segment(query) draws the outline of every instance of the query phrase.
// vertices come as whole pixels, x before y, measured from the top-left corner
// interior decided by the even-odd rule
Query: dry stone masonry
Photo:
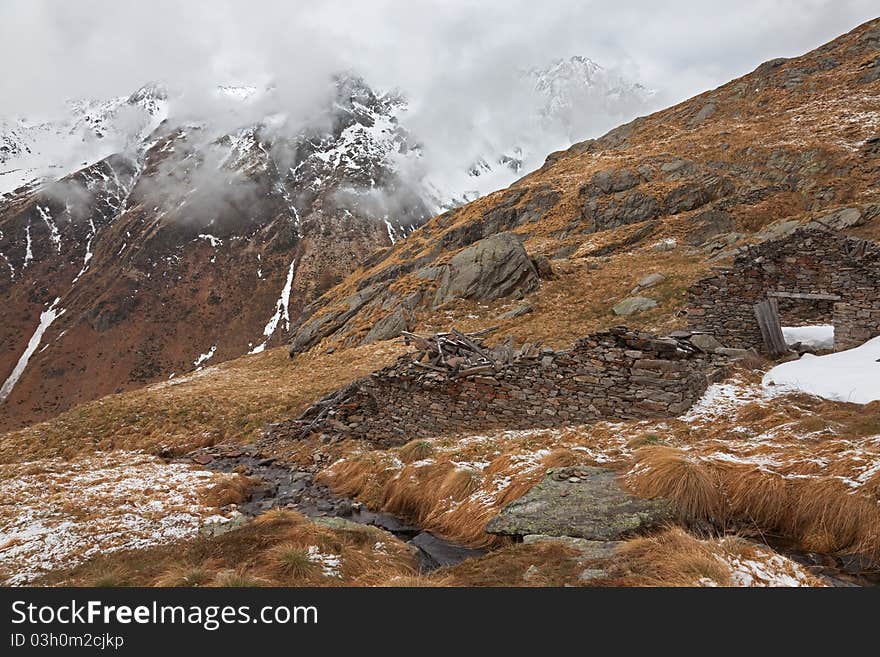
[[[721,374],[718,357],[706,355],[685,339],[660,338],[620,327],[581,338],[570,350],[556,351],[528,344],[515,351],[509,341],[488,352],[479,344],[473,345],[481,355],[477,366],[456,354],[446,360],[464,359],[446,367],[419,362],[426,349],[402,356],[397,363],[361,379],[319,401],[296,420],[270,427],[269,437],[300,439],[312,434],[361,438],[385,445],[399,445],[416,438],[426,438],[442,434],[485,430],[546,428],[590,422],[600,418],[626,419],[677,415],[688,409],[703,393],[709,382]],[[436,337],[414,337],[432,344]],[[436,351],[449,352],[449,346],[442,344]]]
[[[761,347],[763,341],[755,315],[754,305],[769,298],[777,300],[782,325],[833,324],[835,329],[835,350],[849,349],[880,333],[880,248],[875,243],[848,237],[816,227],[807,227],[796,231],[781,239],[769,241],[747,248],[736,257],[732,267],[718,269],[714,275],[697,282],[689,289],[688,320],[690,329],[710,333],[727,346],[740,348]]]

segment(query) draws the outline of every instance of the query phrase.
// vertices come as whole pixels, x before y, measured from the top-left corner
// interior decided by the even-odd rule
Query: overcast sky
[[[425,146],[427,167],[459,176],[477,158],[518,145],[530,152],[527,168],[537,167],[549,151],[597,135],[636,115],[674,103],[743,75],[770,58],[803,54],[880,13],[876,0],[741,0],[723,3],[700,0],[609,1],[561,0],[310,0],[0,0],[0,117],[47,118],[69,98],[104,98],[128,94],[150,80],[165,83],[179,101],[175,111],[207,120],[206,106],[216,103],[217,84],[276,85],[273,99],[294,122],[308,119],[328,94],[330,74],[349,68],[364,76],[375,89],[400,88],[412,102],[407,125]],[[609,116],[579,105],[587,121],[564,140],[540,134],[515,82],[520,71],[574,55],[587,56],[613,72],[656,91],[650,102]]]
[[[580,0],[485,0],[470,2],[451,0],[314,0],[309,2],[293,0],[1,0],[0,5],[0,113],[7,115],[37,111],[65,97],[123,94],[151,79],[182,86],[197,81],[252,81],[279,79],[304,85],[331,70],[353,65],[376,84],[403,87],[415,95],[442,88],[461,89],[491,79],[493,69],[539,65],[553,58],[580,54],[622,70],[677,101],[747,72],[766,59],[800,54],[879,14],[876,0],[742,0],[724,3],[676,0],[592,2]]]

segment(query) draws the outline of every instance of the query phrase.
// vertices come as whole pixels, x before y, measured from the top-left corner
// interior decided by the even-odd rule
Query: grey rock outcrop
[[[402,332],[411,328],[407,315],[401,308],[381,318],[375,325],[374,325],[363,339],[362,344],[369,344],[398,337]]]
[[[701,213],[695,217],[695,225],[688,232],[687,242],[693,246],[700,246],[720,235],[732,232],[735,228],[734,217],[728,212],[720,210],[711,209]]]
[[[606,542],[621,540],[673,520],[673,512],[670,504],[663,500],[642,500],[621,489],[615,472],[603,468],[576,466],[549,471],[543,480],[522,497],[507,506],[487,524],[486,531],[495,534],[518,536],[534,535],[563,536]]]
[[[511,233],[500,233],[481,240],[456,254],[444,265],[434,268],[425,274],[439,282],[432,304],[435,308],[455,298],[489,301],[505,297],[517,291],[530,292],[539,286],[539,274],[522,244],[521,238]]]

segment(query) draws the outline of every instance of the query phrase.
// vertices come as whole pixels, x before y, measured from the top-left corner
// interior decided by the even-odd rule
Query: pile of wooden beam
[[[402,359],[402,363],[414,367],[443,374],[449,377],[463,377],[490,374],[499,370],[508,365],[525,360],[533,360],[541,357],[540,343],[525,343],[518,349],[514,348],[512,337],[493,347],[488,347],[483,344],[484,337],[497,329],[494,327],[480,331],[466,334],[453,329],[449,332],[436,333],[432,335],[420,335],[408,332],[401,333],[405,344],[415,347],[415,351],[405,355]]]

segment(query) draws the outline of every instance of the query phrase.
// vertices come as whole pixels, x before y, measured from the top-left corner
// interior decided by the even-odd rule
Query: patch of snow
[[[30,339],[28,345],[16,364],[12,372],[0,388],[0,402],[5,401],[11,393],[14,387],[24,372],[31,357],[39,346],[45,332],[54,321],[65,312],[64,308],[59,310],[57,306],[61,298],[56,298],[47,310],[43,311],[40,316],[39,324]]]
[[[283,288],[280,296],[276,303],[276,312],[266,325],[263,332],[265,340],[247,353],[251,354],[260,353],[265,350],[266,345],[277,329],[280,322],[284,320],[286,332],[290,330],[289,302],[295,270],[295,258],[290,264],[285,284]]]
[[[782,332],[787,345],[792,345],[798,343],[810,348],[819,349],[833,349],[834,345],[834,329],[833,325],[817,325],[815,326],[789,327],[782,327]]]
[[[89,222],[91,231],[86,245],[86,252],[81,270],[73,280],[72,283],[76,283],[87,270],[89,263],[93,256],[92,247],[93,241],[97,234],[97,230],[92,219],[90,217]]]
[[[216,248],[222,245],[222,240],[212,235],[208,234],[199,234],[197,238],[203,239],[209,242],[212,247]]]
[[[26,227],[26,250],[23,264],[22,268],[25,269],[32,260],[33,262],[32,241],[30,229],[30,223],[28,223]]]
[[[155,457],[140,453],[119,451],[105,454],[100,453],[71,461],[48,459],[17,464],[0,465],[0,494],[6,502],[0,510],[0,565],[9,575],[7,585],[23,585],[48,571],[74,566],[98,554],[127,549],[139,549],[192,537],[207,520],[217,520],[217,509],[203,505],[198,493],[231,476],[177,463],[167,464]]]
[[[214,356],[217,346],[213,345],[206,353],[200,355],[193,363],[194,366],[199,367],[205,362]]]
[[[730,555],[725,555],[724,562],[731,567],[731,578],[735,586],[744,587],[797,587],[808,586],[808,578],[806,573],[800,565],[780,555],[776,554],[760,560],[756,559],[745,559]]]
[[[307,556],[309,560],[321,566],[323,575],[329,577],[341,577],[339,570],[342,560],[341,555],[323,553],[318,546],[308,546]]]
[[[50,213],[48,207],[37,206],[37,210],[50,232],[50,238],[59,254],[61,250],[61,239],[59,231],[53,221]]]
[[[880,399],[880,337],[876,337],[858,347],[837,353],[820,356],[805,354],[801,359],[776,366],[766,373],[762,382],[768,394],[773,395],[791,392],[802,392],[835,401],[865,404]]]
[[[760,388],[748,385],[735,379],[733,381],[713,384],[708,387],[702,397],[683,415],[679,419],[687,423],[708,422],[724,416],[730,416],[738,408],[752,402],[761,400],[763,396]]]
[[[389,239],[392,245],[396,244],[397,238],[393,227],[391,223],[385,218],[384,222],[386,226]]]

